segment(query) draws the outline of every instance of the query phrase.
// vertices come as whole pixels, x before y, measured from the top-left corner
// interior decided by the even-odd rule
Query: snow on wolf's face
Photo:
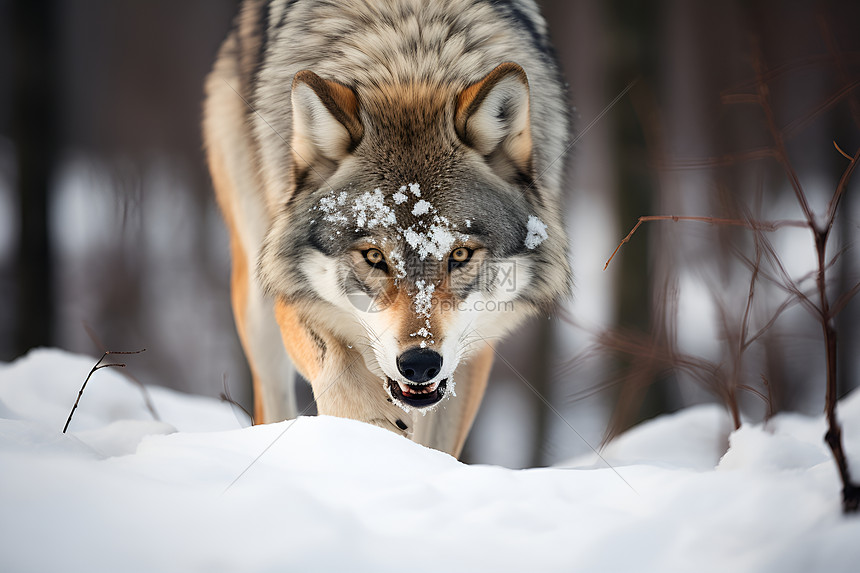
[[[326,261],[313,267],[331,269],[308,277],[316,293],[349,314],[363,331],[365,363],[380,377],[394,401],[406,408],[430,407],[454,391],[454,370],[464,358],[520,321],[530,309],[523,302],[518,309],[517,297],[529,280],[530,265],[526,254],[535,246],[530,213],[515,202],[506,202],[502,195],[474,188],[471,193],[443,191],[442,187],[406,181],[403,185],[359,189],[355,185],[320,193],[311,209],[310,238]],[[463,196],[477,196],[484,200],[464,204]]]
[[[306,303],[336,337],[361,352],[367,368],[380,378],[393,399],[405,409],[430,407],[453,391],[455,369],[473,352],[480,350],[538,310],[548,307],[567,288],[566,259],[562,230],[550,231],[539,216],[551,213],[537,191],[507,157],[508,150],[481,151],[458,135],[453,117],[456,94],[409,85],[405,91],[382,90],[383,94],[364,93],[361,98],[361,136],[343,149],[336,160],[319,161],[296,177],[296,187],[281,215],[274,220],[260,264],[260,274],[267,291],[289,301]],[[294,147],[317,140],[294,138]],[[315,115],[295,116],[311,121]],[[319,153],[331,152],[330,146],[324,146]]]

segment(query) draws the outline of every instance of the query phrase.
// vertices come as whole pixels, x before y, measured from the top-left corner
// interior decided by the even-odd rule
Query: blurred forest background
[[[816,414],[823,409],[825,365],[821,326],[802,299],[814,293],[815,248],[810,230],[788,226],[769,232],[695,222],[650,221],[641,227],[604,273],[602,265],[641,215],[711,216],[749,222],[803,218],[792,184],[802,185],[811,208],[822,216],[849,162],[832,144],[854,157],[860,144],[860,1],[729,0],[721,2],[602,0],[546,0],[541,3],[570,88],[577,126],[566,204],[576,279],[575,297],[549,319],[536,320],[500,347],[509,364],[497,360],[486,399],[463,458],[518,467],[555,463],[598,446],[605,437],[643,419],[701,402],[735,400],[744,419],[757,422],[782,409]],[[0,0],[0,360],[9,361],[35,346],[50,345],[98,356],[103,349],[148,351],[128,359],[128,371],[140,381],[212,396],[221,394],[225,378],[235,399],[250,404],[249,376],[233,326],[228,295],[229,258],[226,233],[215,205],[201,147],[199,123],[203,80],[238,8],[236,0]],[[840,394],[860,381],[860,302],[849,299],[860,277],[860,183],[855,179],[845,190],[828,250],[828,285],[838,305]],[[775,125],[795,178],[772,153]],[[729,427],[713,429],[723,439]]]

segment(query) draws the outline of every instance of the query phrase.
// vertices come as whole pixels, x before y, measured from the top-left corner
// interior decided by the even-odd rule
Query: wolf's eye
[[[388,272],[388,267],[383,254],[379,249],[372,248],[362,251],[365,260],[371,267],[379,269],[385,272]]]
[[[473,250],[465,247],[460,247],[453,250],[449,256],[449,265],[448,263],[449,272],[454,269],[464,265],[469,261],[473,253]]]

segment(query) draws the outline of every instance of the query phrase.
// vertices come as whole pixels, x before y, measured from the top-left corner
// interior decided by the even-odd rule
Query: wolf
[[[231,294],[236,326],[253,375],[255,422],[277,422],[297,415],[293,387],[296,371],[310,382],[319,413],[359,420],[386,428],[427,446],[459,456],[485,391],[497,341],[532,316],[548,313],[572,288],[567,243],[560,206],[570,121],[566,90],[540,11],[532,0],[245,0],[206,81],[203,120],[204,143],[216,197],[229,232],[232,263]]]

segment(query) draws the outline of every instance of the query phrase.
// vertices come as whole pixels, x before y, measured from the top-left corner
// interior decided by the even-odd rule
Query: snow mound
[[[82,384],[98,358],[71,354],[57,349],[35,349],[11,364],[0,364],[0,417],[11,419],[22,419],[38,422],[49,428],[62,429]],[[153,417],[147,407],[141,387],[131,381],[118,369],[104,368],[97,371],[90,380],[69,428],[70,432],[100,429],[113,422],[127,420],[153,421]],[[187,395],[163,387],[149,386],[147,392],[163,422],[180,431],[206,431],[241,428],[241,424],[230,406],[215,399]],[[128,362],[128,356],[116,356],[124,362]]]
[[[601,458],[592,455],[565,462],[564,467],[599,467],[607,462],[613,465],[645,464],[671,468],[683,468],[700,471],[714,470],[728,446],[731,427],[730,420],[725,410],[715,404],[696,406],[646,422],[610,442],[601,453]]]
[[[162,422],[153,421],[139,388],[115,371],[102,369],[93,376],[67,435],[60,432],[79,388],[96,359],[41,349],[0,368],[0,571],[32,571],[428,571],[855,571],[860,555],[860,519],[840,515],[838,478],[822,442],[822,419],[785,416],[729,434],[726,416],[715,407],[697,407],[652,421],[619,438],[602,453],[612,468],[598,460],[587,469],[555,468],[515,470],[486,466],[469,466],[382,429],[348,420],[320,416],[242,429],[225,403],[149,388]],[[860,460],[860,400],[856,394],[840,404],[849,459]],[[732,448],[720,458],[725,443]]]

